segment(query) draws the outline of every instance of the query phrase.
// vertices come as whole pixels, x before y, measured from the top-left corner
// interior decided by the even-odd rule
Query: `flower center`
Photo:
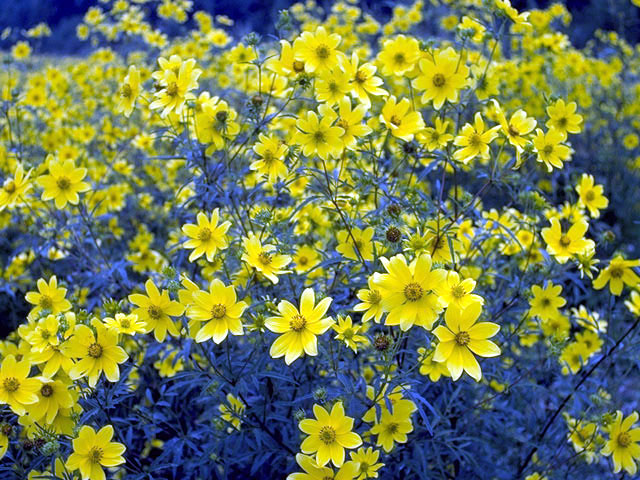
[[[198,240],[203,241],[201,242],[206,242],[210,240],[212,236],[212,232],[211,231],[208,227],[204,227],[199,231],[197,236]]]
[[[225,110],[221,110],[216,113],[216,119],[221,123],[225,123],[228,117],[228,112]]]
[[[367,301],[372,304],[378,304],[381,300],[381,294],[376,290],[370,290],[367,296]]]
[[[358,70],[355,75],[355,81],[359,83],[364,83],[367,79],[368,78],[366,72],[362,71],[363,70]]]
[[[121,96],[124,98],[130,98],[132,94],[132,89],[130,85],[128,84],[126,84],[122,86],[121,91]]]
[[[176,96],[178,93],[178,86],[176,82],[173,82],[167,86],[166,91],[167,95],[170,96]]]
[[[323,60],[328,58],[330,53],[330,50],[328,46],[323,44],[320,44],[316,49],[315,51],[316,55],[319,59],[323,59]]]
[[[562,235],[559,241],[562,246],[566,247],[570,245],[571,243],[571,239],[565,234],[566,235]]]
[[[261,252],[258,256],[258,260],[264,265],[269,265],[272,261],[271,255],[266,252]]]
[[[444,85],[446,80],[443,74],[439,73],[438,73],[433,76],[432,81],[433,85],[438,88],[443,86]]]
[[[342,128],[346,131],[349,129],[349,124],[345,119],[341,118],[336,123],[336,125]]]
[[[455,298],[459,299],[465,296],[466,292],[463,286],[461,285],[456,285],[452,290],[452,294]]]
[[[399,424],[395,422],[392,422],[386,426],[386,429],[387,433],[391,434],[395,434],[398,430]]]
[[[553,145],[546,145],[543,150],[543,153],[546,155],[550,155],[552,154],[554,149]]]
[[[161,308],[155,305],[150,305],[147,310],[149,317],[155,320],[156,320],[162,317],[163,312]]]
[[[397,115],[392,115],[389,122],[395,126],[400,126],[402,122],[402,119]]]
[[[50,397],[53,393],[53,389],[50,384],[46,384],[42,386],[40,392],[43,397]]]
[[[617,442],[619,446],[625,448],[629,446],[632,442],[631,436],[630,436],[628,432],[623,432],[619,434],[617,438]]]
[[[470,337],[468,333],[469,332],[463,331],[457,333],[455,337],[455,341],[461,346],[464,346],[468,344],[470,340]]]
[[[123,318],[120,323],[122,328],[130,328],[131,324],[130,320],[127,318]]]
[[[325,136],[324,132],[320,131],[316,131],[313,135],[313,138],[316,143],[324,143],[325,141]]]
[[[619,267],[612,267],[610,270],[610,274],[612,278],[621,278],[623,275],[623,269]]]
[[[18,390],[20,386],[20,382],[14,377],[8,377],[4,379],[3,384],[3,388],[8,392],[14,392]]]
[[[303,72],[304,70],[304,62],[295,60],[293,63],[293,70],[298,73]]]
[[[326,445],[330,445],[335,442],[336,438],[336,432],[334,428],[330,426],[323,426],[319,432],[319,437],[322,442]]]
[[[309,260],[308,259],[308,258],[304,256],[300,256],[298,260],[298,264],[302,266],[307,265]]]
[[[15,192],[16,190],[16,186],[14,181],[13,180],[9,180],[4,186],[4,190],[8,193],[10,194]]]
[[[470,138],[469,142],[471,147],[476,147],[476,148],[482,145],[483,144],[481,136],[477,133],[474,133]]]
[[[305,317],[299,314],[298,314],[294,316],[293,316],[290,321],[290,327],[292,331],[298,332],[305,328],[307,322]]]
[[[103,451],[100,447],[95,446],[90,449],[90,450],[88,454],[89,460],[93,463],[100,463],[103,457]]]
[[[225,316],[226,312],[226,306],[222,304],[217,304],[212,307],[211,312],[213,318],[218,319],[222,318]]]
[[[395,53],[394,59],[395,63],[399,66],[403,66],[406,62],[406,59],[404,54],[402,53],[397,53],[396,55]]]
[[[69,189],[71,185],[71,184],[70,180],[66,177],[59,177],[56,182],[56,184],[59,189],[60,190],[65,191]]]
[[[413,282],[406,285],[404,289],[404,294],[407,300],[414,302],[419,300],[423,297],[424,292],[423,288],[417,283]]]
[[[47,295],[42,295],[40,299],[39,306],[43,309],[51,309],[53,302],[51,297]]]
[[[585,197],[587,201],[593,201],[595,198],[595,193],[591,190],[586,193]]]
[[[103,350],[102,346],[97,343],[92,343],[88,348],[88,355],[93,358],[98,358],[102,356]]]
[[[514,126],[510,124],[508,127],[508,131],[511,136],[516,137],[520,135],[520,133]]]

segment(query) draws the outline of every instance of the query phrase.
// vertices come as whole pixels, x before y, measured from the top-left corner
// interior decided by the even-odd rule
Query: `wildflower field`
[[[0,479],[104,480],[217,479],[357,480],[370,479],[632,479],[640,461],[640,47],[624,36],[626,25],[638,18],[638,0],[611,0],[620,22],[613,31],[599,30],[580,48],[569,40],[573,17],[562,3],[531,11],[518,10],[507,0],[425,0],[393,6],[385,19],[354,1],[318,4],[311,0],[280,11],[268,34],[239,34],[231,18],[196,9],[189,0],[103,0],[88,10],[75,30],[87,52],[54,56],[38,52],[51,33],[47,24],[1,32],[10,45],[0,56]]]

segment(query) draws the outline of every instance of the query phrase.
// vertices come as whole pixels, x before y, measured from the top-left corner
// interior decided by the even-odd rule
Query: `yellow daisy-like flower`
[[[415,111],[409,111],[411,104],[408,98],[404,98],[398,103],[395,96],[390,96],[383,107],[379,119],[389,130],[393,136],[408,142],[414,139],[414,135],[425,128],[424,120],[419,112]]]
[[[215,343],[219,344],[229,335],[243,335],[243,325],[240,317],[248,306],[244,301],[238,302],[234,286],[225,286],[222,281],[215,279],[210,283],[209,292],[199,290],[192,293],[192,299],[194,304],[188,307],[186,313],[187,317],[198,322],[208,322],[198,330],[195,338],[196,342],[202,342],[212,338]]]
[[[617,296],[621,294],[625,284],[632,288],[636,287],[640,285],[640,277],[631,268],[640,266],[640,259],[632,260],[626,260],[620,254],[612,259],[607,267],[600,272],[598,276],[593,282],[593,287],[598,290],[602,289],[608,282],[610,291],[612,294]]]
[[[31,171],[30,169],[25,175],[22,165],[18,164],[13,178],[9,177],[5,180],[0,192],[0,213],[6,208],[14,207],[18,202],[32,187],[29,178]]]
[[[407,434],[413,431],[414,428],[411,419],[412,410],[406,409],[395,409],[391,412],[385,408],[382,412],[380,419],[370,430],[371,434],[377,435],[376,445],[382,447],[384,451],[388,453],[392,451],[396,443],[402,444],[407,442],[408,438]]]
[[[258,237],[254,234],[249,234],[249,236],[243,239],[243,244],[245,252],[242,256],[242,260],[250,265],[267,278],[274,284],[278,283],[278,275],[289,272],[283,269],[291,262],[292,258],[287,255],[282,255],[273,253],[277,248],[273,245],[268,244],[263,245]]]
[[[451,375],[445,363],[437,362],[433,359],[435,350],[432,350],[428,352],[426,348],[420,347],[417,351],[420,356],[419,359],[420,364],[419,373],[423,375],[428,375],[430,380],[433,382],[437,382],[442,377],[450,377]]]
[[[69,203],[76,205],[79,201],[79,193],[85,192],[91,189],[89,184],[83,181],[87,173],[87,168],[76,168],[73,160],[66,160],[63,162],[55,161],[52,156],[48,156],[48,163],[49,174],[38,177],[36,181],[40,186],[44,188],[41,198],[45,201],[53,199],[57,209],[63,209]]]
[[[421,55],[419,44],[416,38],[403,35],[399,35],[392,39],[388,39],[384,41],[382,49],[378,55],[377,61],[382,67],[382,74],[389,75],[401,76],[413,69],[416,64],[419,60]]]
[[[71,309],[71,303],[65,299],[67,289],[62,287],[58,287],[57,278],[55,275],[50,278],[48,284],[43,278],[37,281],[38,292],[28,292],[25,296],[26,301],[36,306],[28,314],[28,319],[32,320],[38,317],[42,311],[48,311],[52,314],[57,314],[65,312]]]
[[[74,334],[67,344],[65,351],[69,356],[79,359],[69,371],[69,377],[76,379],[86,376],[90,386],[94,387],[103,371],[110,382],[116,382],[120,377],[120,372],[118,364],[123,363],[127,360],[128,355],[118,344],[118,335],[115,331],[107,329],[103,323],[94,318],[91,323],[96,332],[96,335],[87,325],[77,325]]]
[[[601,185],[595,185],[594,176],[584,173],[581,178],[580,182],[576,187],[576,191],[579,195],[580,203],[586,207],[593,218],[598,218],[600,215],[600,210],[607,208],[609,201],[603,194],[604,187]]]
[[[586,239],[584,237],[588,228],[588,224],[584,219],[573,224],[569,229],[566,234],[562,232],[562,228],[558,219],[554,217],[550,219],[551,226],[542,229],[541,234],[547,245],[547,251],[556,258],[559,263],[564,263],[575,255],[582,255],[595,248],[594,240]]]
[[[140,94],[141,90],[140,79],[140,73],[134,65],[131,65],[118,92],[119,100],[115,110],[116,113],[123,113],[126,117],[130,116],[134,109],[136,100]]]
[[[341,55],[343,55],[338,49],[341,39],[340,35],[333,33],[329,34],[324,27],[319,26],[314,33],[308,32],[303,32],[295,41],[293,46],[295,59],[303,63],[303,69],[310,73],[317,72],[325,72],[334,69],[338,64]]]
[[[355,305],[353,309],[354,311],[363,312],[362,322],[366,322],[373,318],[376,323],[380,323],[382,317],[385,313],[382,302],[382,296],[379,290],[379,288],[375,285],[373,276],[368,278],[368,289],[361,289],[357,292],[357,296],[361,303]]]
[[[189,257],[191,263],[205,254],[208,261],[212,262],[217,251],[224,249],[228,246],[228,240],[226,234],[231,225],[231,221],[226,221],[218,225],[219,219],[219,210],[217,207],[212,213],[210,218],[207,218],[206,214],[202,212],[197,213],[197,224],[186,224],[182,226],[182,231],[190,238],[182,246],[186,249],[193,249]]]
[[[479,382],[482,376],[481,368],[473,354],[483,357],[494,357],[500,355],[500,348],[487,338],[493,337],[500,329],[499,325],[489,322],[476,322],[482,311],[482,304],[474,303],[463,310],[454,307],[448,308],[445,314],[446,326],[440,325],[432,332],[440,341],[437,346],[434,355],[434,360],[438,362],[445,362],[454,381],[459,379],[463,371],[467,372],[474,379]]]
[[[532,285],[531,290],[533,297],[529,300],[530,306],[529,314],[533,317],[537,317],[543,320],[549,320],[554,318],[559,314],[558,309],[566,304],[566,300],[561,296],[562,286],[548,282],[543,289],[540,285]]]
[[[164,87],[153,94],[156,98],[149,106],[150,109],[162,109],[160,114],[163,118],[173,111],[177,114],[181,114],[188,100],[196,99],[192,92],[190,91],[198,87],[198,79],[202,72],[200,69],[194,68],[196,63],[195,59],[190,59],[182,62],[178,56],[172,56],[169,61],[161,57],[157,60],[162,70],[154,73],[154,78]],[[175,64],[180,60],[179,67]]]
[[[120,443],[111,441],[113,437],[114,431],[112,426],[108,425],[102,428],[97,433],[92,427],[84,425],[80,430],[77,438],[73,439],[73,452],[67,460],[66,466],[70,471],[79,470],[83,480],[105,480],[105,475],[103,467],[113,467],[126,463],[122,455],[126,451],[126,447]]]
[[[342,464],[339,469],[335,471],[331,468],[326,466],[319,466],[314,457],[302,454],[296,454],[296,461],[304,472],[298,472],[287,475],[286,480],[352,480],[357,477],[358,465],[353,461],[348,461]]]
[[[373,282],[380,290],[382,298],[382,306],[388,313],[385,323],[387,325],[400,325],[401,330],[406,331],[415,324],[429,330],[446,305],[435,292],[436,288],[445,281],[446,273],[444,269],[431,269],[432,263],[430,254],[423,254],[417,257],[408,266],[404,255],[399,254],[389,259],[382,257],[380,259],[387,273],[385,274],[375,273]]]
[[[304,354],[314,356],[318,355],[317,344],[317,336],[327,331],[334,323],[331,317],[324,317],[332,301],[330,297],[325,298],[316,305],[314,291],[310,287],[302,292],[299,311],[293,304],[283,299],[277,306],[280,316],[269,317],[265,322],[265,326],[274,333],[281,334],[274,342],[270,349],[270,355],[274,358],[285,356],[285,363],[288,365]]]
[[[447,273],[446,282],[437,289],[438,294],[448,307],[452,306],[463,309],[476,302],[482,304],[484,303],[484,299],[479,295],[471,293],[477,284],[472,278],[462,279],[457,272],[451,271]]]
[[[545,125],[550,129],[554,129],[562,135],[565,140],[568,132],[574,134],[581,132],[581,125],[583,120],[582,116],[576,113],[577,106],[575,102],[565,103],[564,99],[559,99],[553,104],[548,106],[546,111],[550,118]]]
[[[467,78],[469,74],[469,68],[460,61],[460,56],[453,48],[449,47],[445,49],[435,52],[432,57],[428,57],[421,59],[419,63],[420,73],[417,78],[413,80],[413,87],[423,92],[421,101],[425,104],[433,100],[433,107],[439,111],[447,100],[452,103],[458,103],[459,93],[467,84]]]
[[[250,169],[268,177],[269,182],[273,184],[279,179],[283,179],[287,177],[287,168],[283,160],[287,154],[288,150],[288,146],[279,139],[275,137],[266,135],[259,133],[259,141],[254,145],[253,149],[256,154],[260,156],[259,160],[255,161],[250,165]]]
[[[387,91],[382,88],[383,80],[379,77],[375,76],[376,68],[373,64],[369,63],[359,64],[360,61],[356,52],[352,52],[351,62],[343,62],[342,66],[349,75],[351,79],[351,95],[359,100],[362,105],[368,109],[371,105],[370,95],[378,96],[387,95]]]
[[[185,309],[184,306],[177,302],[170,299],[168,292],[164,290],[160,292],[150,278],[145,284],[147,296],[140,294],[133,294],[128,297],[129,301],[138,307],[131,312],[147,323],[147,332],[153,331],[157,341],[163,342],[166,337],[167,332],[171,335],[178,337],[179,333],[175,323],[171,318],[173,316],[181,316]]]
[[[325,117],[319,118],[317,114],[313,111],[308,111],[306,116],[302,116],[297,120],[296,125],[298,129],[293,138],[294,142],[301,146],[303,154],[308,157],[312,157],[316,155],[325,160],[330,156],[335,158],[339,157],[345,147],[341,139],[344,133],[343,129],[337,126],[332,126],[333,120],[331,117]]]
[[[453,158],[467,165],[474,157],[479,156],[483,159],[488,159],[490,154],[489,144],[498,136],[497,131],[501,128],[500,124],[485,131],[485,124],[480,113],[476,112],[473,125],[468,123],[461,129],[461,134],[454,139],[454,146],[462,147],[454,153]]]
[[[43,377],[39,379],[40,383],[39,391],[37,391],[38,401],[27,406],[27,410],[34,421],[39,422],[43,421],[47,424],[52,424],[60,409],[68,409],[74,406],[74,402],[68,385],[59,380],[52,380]]]
[[[567,146],[562,144],[566,137],[561,132],[551,127],[546,134],[539,128],[536,131],[536,135],[533,140],[533,144],[537,153],[537,161],[545,164],[549,173],[555,168],[561,169],[563,166],[563,162],[569,160],[571,153],[571,149]]]
[[[316,419],[303,419],[299,424],[300,430],[309,435],[302,443],[300,448],[303,453],[310,454],[315,453],[318,466],[324,466],[330,461],[339,468],[345,461],[345,449],[353,449],[362,445],[362,439],[358,434],[352,431],[354,423],[353,418],[346,416],[342,402],[338,402],[333,405],[330,413],[319,405],[315,404],[313,409]]]
[[[141,333],[146,331],[146,326],[145,322],[139,319],[137,315],[131,314],[117,313],[114,318],[110,317],[103,318],[103,321],[107,328],[115,331],[120,334],[133,335],[137,333]]]
[[[631,475],[635,475],[637,471],[637,465],[635,460],[640,459],[640,445],[637,444],[640,440],[640,428],[633,428],[639,417],[638,412],[634,412],[624,419],[622,412],[618,410],[614,421],[609,430],[609,439],[606,443],[601,453],[607,456],[612,456],[614,467],[614,473],[618,473],[622,468]]]
[[[373,261],[373,248],[374,244],[372,240],[375,230],[372,226],[363,230],[355,227],[350,230],[342,230],[337,233],[338,246],[335,249],[345,257],[352,260],[360,260],[360,255],[364,261]]]
[[[332,325],[337,334],[334,338],[343,342],[347,346],[357,353],[359,343],[365,345],[370,341],[364,336],[359,334],[362,328],[362,325],[354,325],[350,316],[337,316],[337,324]]]
[[[37,392],[40,387],[40,381],[35,378],[28,378],[31,367],[30,363],[26,360],[16,361],[15,355],[8,355],[2,361],[0,368],[0,404],[8,404],[12,411],[18,415],[22,416],[27,411],[25,407],[38,401],[38,397]]]

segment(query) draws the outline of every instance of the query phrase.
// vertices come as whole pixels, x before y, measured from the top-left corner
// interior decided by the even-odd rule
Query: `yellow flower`
[[[280,178],[285,179],[288,173],[287,168],[283,160],[287,154],[288,150],[288,146],[279,139],[275,137],[266,135],[259,133],[259,141],[252,147],[255,153],[260,156],[259,160],[255,161],[250,165],[250,169],[256,171],[262,175],[266,175],[270,183],[274,183]]]
[[[119,100],[115,110],[116,113],[123,113],[126,117],[130,116],[134,108],[136,100],[140,94],[141,90],[140,81],[140,73],[134,65],[130,65],[128,72],[119,90]]]
[[[294,270],[298,273],[303,273],[307,272],[315,267],[319,262],[319,255],[317,251],[312,247],[307,245],[301,245],[297,250],[293,258],[295,265]],[[313,273],[320,271],[317,268]]]
[[[588,223],[584,220],[579,221],[572,225],[566,234],[563,233],[559,220],[555,217],[550,219],[551,226],[542,229],[541,234],[547,245],[547,251],[556,258],[559,263],[565,263],[570,258],[575,255],[582,255],[595,248],[593,240],[583,238],[588,228]]]
[[[330,413],[319,405],[315,404],[313,410],[316,419],[304,419],[300,421],[299,426],[300,430],[309,435],[302,443],[300,449],[305,454],[316,454],[315,458],[318,466],[325,466],[330,460],[337,468],[343,465],[345,458],[345,449],[353,449],[359,447],[362,443],[361,437],[353,431],[354,419],[346,416],[342,402],[338,402],[333,405]]]
[[[450,270],[447,274],[446,281],[440,286],[436,290],[438,294],[448,307],[452,306],[463,309],[476,302],[482,305],[485,301],[481,296],[471,293],[476,285],[476,281],[470,278],[460,280],[460,275],[456,272]]]
[[[192,100],[196,98],[190,91],[198,87],[198,79],[202,72],[200,69],[194,68],[196,63],[195,59],[190,59],[182,62],[179,56],[175,55],[168,61],[161,56],[158,60],[161,70],[154,72],[153,76],[163,88],[154,93],[155,100],[149,105],[149,109],[162,109],[160,114],[163,118],[173,111],[177,114],[181,114],[186,104],[186,100]]]
[[[533,144],[537,153],[537,161],[545,164],[549,173],[554,167],[559,169],[563,167],[563,162],[569,160],[571,153],[571,149],[567,146],[562,144],[565,138],[562,133],[553,128],[549,129],[546,135],[539,127],[536,131],[536,135],[533,140]]]
[[[31,366],[27,360],[17,361],[13,355],[8,355],[2,361],[0,368],[0,404],[8,404],[12,411],[16,414],[21,416],[25,414],[26,410],[25,406],[33,404],[38,401],[38,397],[37,392],[40,387],[40,381],[35,378],[28,378]]]
[[[350,86],[352,96],[358,99],[363,106],[368,109],[371,105],[371,101],[369,95],[379,96],[383,95],[387,95],[387,91],[382,88],[383,80],[375,75],[376,71],[376,67],[370,63],[365,63],[359,66],[359,60],[357,52],[353,52],[350,62],[345,61],[342,66],[349,75],[351,80]]]
[[[194,304],[188,307],[186,313],[187,317],[198,322],[208,322],[197,331],[195,342],[202,342],[212,338],[215,343],[219,344],[226,338],[228,334],[243,335],[243,325],[240,317],[248,306],[244,301],[238,302],[234,286],[225,286],[222,281],[215,279],[210,283],[209,292],[199,290],[192,293],[192,299]]]
[[[521,109],[514,112],[508,121],[504,113],[497,103],[498,102],[494,102],[497,108],[498,118],[503,133],[511,145],[515,147],[516,151],[516,167],[520,166],[520,156],[526,145],[530,143],[530,140],[527,136],[533,131],[538,122],[532,117],[528,117],[526,112]]]
[[[234,396],[230,393],[226,394],[227,403],[219,404],[219,410],[221,413],[221,418],[228,423],[233,426],[234,429],[239,430],[242,420],[242,416],[244,413],[246,407],[242,401]]]
[[[341,138],[345,148],[354,151],[357,146],[357,138],[368,135],[372,130],[369,126],[362,122],[367,110],[364,105],[359,105],[352,109],[351,100],[347,97],[343,97],[339,102],[339,117],[337,117],[336,125],[344,130],[343,131]],[[318,108],[322,115],[331,116],[335,117],[335,112],[330,108],[322,105]]]
[[[544,289],[538,285],[532,285],[531,290],[533,296],[529,301],[530,307],[529,314],[533,317],[537,317],[543,320],[550,320],[558,315],[558,309],[566,305],[566,300],[561,296],[562,286],[548,282]]]
[[[408,142],[414,139],[414,135],[425,128],[424,122],[420,113],[415,111],[408,112],[411,105],[409,99],[404,98],[398,103],[395,96],[391,96],[387,100],[384,105],[380,116],[380,120],[390,131],[392,135],[403,140]]]
[[[436,288],[444,282],[446,277],[446,271],[442,269],[431,270],[432,262],[430,254],[423,254],[417,257],[408,265],[403,254],[399,254],[389,259],[382,257],[380,259],[387,273],[385,274],[375,273],[373,282],[380,290],[382,298],[382,306],[388,314],[385,323],[387,325],[400,325],[401,330],[406,331],[415,324],[429,330],[445,305],[435,292]]]
[[[296,461],[305,473],[293,473],[287,476],[285,480],[325,480],[329,479],[336,480],[352,480],[357,476],[358,466],[354,461],[348,461],[342,464],[336,472],[332,468],[325,466],[319,466],[314,458],[310,456],[301,454],[296,454]]]
[[[87,172],[86,168],[76,168],[73,160],[66,160],[63,162],[55,161],[50,154],[47,158],[49,174],[38,177],[36,181],[44,190],[41,197],[44,201],[53,199],[55,203],[56,208],[61,209],[65,207],[68,203],[75,205],[79,203],[79,195],[77,194],[90,190],[90,185],[82,180],[85,178]]]
[[[353,325],[352,320],[350,316],[337,316],[337,324],[332,325],[337,334],[334,338],[343,342],[348,347],[352,349],[357,354],[358,344],[362,344],[365,345],[369,343],[367,337],[358,334],[363,327],[360,325]]]
[[[40,383],[37,393],[38,397],[38,401],[26,406],[27,410],[34,421],[39,422],[43,421],[47,424],[52,424],[60,409],[67,409],[72,408],[75,403],[73,399],[68,385],[59,380],[51,380],[43,377],[39,379]]]
[[[303,32],[295,41],[293,46],[295,59],[304,63],[304,70],[310,73],[317,72],[325,72],[334,69],[338,64],[339,59],[342,54],[338,49],[341,39],[340,35],[336,33],[328,34],[325,28],[320,25],[314,33],[308,32]]]
[[[237,117],[237,112],[233,109],[229,107],[226,101],[221,100],[214,104],[208,103],[203,106],[201,111],[196,114],[195,121],[197,137],[200,142],[210,144],[204,153],[208,155],[215,151],[223,148],[227,140],[232,138],[238,134],[240,130],[240,125],[235,121]]]
[[[382,74],[389,75],[401,76],[413,69],[420,58],[421,54],[418,42],[416,38],[403,35],[399,35],[392,39],[385,39],[382,49],[378,55],[377,61],[382,67]]]
[[[635,475],[637,470],[636,459],[640,459],[640,447],[637,442],[640,441],[640,428],[632,428],[638,420],[639,415],[635,411],[624,419],[622,412],[618,410],[614,421],[609,430],[609,439],[601,452],[605,456],[612,456],[614,465],[614,473],[618,473],[622,468],[631,475]]]
[[[243,239],[243,245],[245,252],[242,256],[242,260],[247,263],[267,278],[274,284],[278,283],[278,275],[289,272],[283,269],[293,260],[290,256],[273,253],[277,248],[273,245],[267,244],[263,246],[259,238],[252,233]]]
[[[227,248],[228,244],[226,233],[231,226],[231,222],[226,221],[218,225],[219,217],[219,210],[217,207],[212,213],[210,218],[207,218],[206,214],[202,212],[197,213],[197,224],[186,224],[182,226],[182,231],[190,238],[182,246],[186,249],[194,249],[188,258],[191,263],[205,254],[208,261],[212,262],[217,251]]]
[[[331,317],[324,317],[332,301],[330,297],[325,298],[315,305],[315,295],[313,289],[307,288],[302,292],[299,311],[293,304],[283,299],[277,306],[280,316],[269,317],[265,322],[265,326],[274,333],[281,334],[273,343],[270,350],[270,354],[274,359],[284,356],[287,366],[304,354],[314,356],[318,355],[317,344],[317,336],[327,331],[334,323]]]
[[[92,427],[86,425],[81,428],[77,437],[73,441],[73,452],[67,460],[66,466],[70,471],[79,470],[83,480],[105,480],[105,474],[102,467],[114,467],[126,463],[122,455],[126,451],[126,447],[120,443],[110,441],[113,437],[114,431],[112,426],[108,425],[102,428],[96,433]]]
[[[382,297],[378,287],[375,285],[373,276],[368,278],[368,289],[361,289],[357,292],[357,296],[361,303],[355,305],[353,309],[354,311],[363,312],[362,322],[367,322],[373,317],[376,323],[380,323],[381,319],[385,312],[382,303]]]
[[[362,447],[355,451],[350,453],[351,461],[356,463],[358,466],[358,470],[355,478],[358,480],[364,480],[370,478],[378,478],[378,471],[386,464],[379,462],[380,450],[375,450],[371,447],[366,448]]]
[[[315,84],[315,96],[318,102],[323,102],[330,106],[334,105],[344,98],[350,92],[349,75],[339,69],[332,71],[327,71],[316,79]]]
[[[598,290],[602,289],[608,282],[610,291],[614,295],[620,295],[625,285],[634,288],[640,286],[640,277],[631,268],[640,266],[640,260],[626,260],[620,254],[612,259],[607,267],[600,272],[598,276],[593,282],[593,287]]]
[[[594,185],[594,176],[584,173],[583,172],[580,182],[576,187],[577,194],[578,192],[580,204],[586,207],[593,218],[598,218],[600,215],[600,210],[607,208],[609,201],[603,194],[603,185]]]
[[[318,118],[318,115],[313,111],[308,111],[306,116],[302,116],[297,120],[296,124],[298,131],[294,134],[293,141],[301,146],[303,154],[308,157],[312,157],[316,155],[325,160],[330,156],[337,158],[342,153],[344,146],[341,138],[344,133],[343,129],[337,126],[332,126],[333,119],[329,117]]]
[[[425,104],[433,100],[433,107],[439,111],[447,100],[452,103],[458,103],[459,91],[467,85],[467,78],[469,74],[469,68],[460,60],[460,56],[453,48],[449,47],[445,49],[437,51],[431,56],[421,59],[419,63],[420,73],[417,78],[413,80],[413,87],[423,92],[421,101]]]
[[[55,275],[50,278],[48,284],[43,278],[37,281],[38,292],[28,292],[25,296],[26,301],[36,306],[28,314],[28,319],[32,320],[36,318],[44,311],[54,314],[62,313],[71,309],[71,303],[65,297],[67,289],[62,287],[58,288],[57,279]]]
[[[345,257],[352,260],[360,260],[360,256],[366,261],[373,261],[373,248],[374,244],[372,240],[375,230],[372,226],[362,230],[354,226],[350,231],[346,230],[342,230],[337,233],[338,246],[335,249]]]
[[[17,60],[23,60],[29,58],[31,54],[31,48],[29,44],[25,41],[21,41],[16,43],[13,47],[11,51],[13,58]]]
[[[419,373],[423,375],[428,375],[430,380],[433,382],[437,382],[442,377],[450,377],[451,375],[445,363],[437,362],[433,359],[435,350],[427,351],[424,347],[420,347],[417,351],[420,356],[419,359],[420,366]]]
[[[88,377],[89,385],[94,387],[103,371],[110,382],[119,381],[120,373],[118,364],[123,363],[127,360],[128,356],[124,350],[118,344],[118,333],[107,329],[99,320],[94,318],[91,323],[95,330],[96,334],[86,325],[78,325],[67,347],[66,352],[69,356],[79,359],[69,371],[69,377],[75,380],[84,376]]]
[[[567,138],[567,133],[575,134],[580,132],[583,119],[581,115],[575,113],[577,106],[575,102],[569,102],[567,105],[563,99],[559,99],[553,104],[548,106],[546,111],[550,118],[545,125],[550,129],[554,129],[563,136],[563,140]]]
[[[25,176],[22,165],[18,164],[13,178],[9,177],[5,180],[1,190],[0,188],[0,213],[6,208],[11,208],[18,204],[18,202],[32,187],[29,178],[31,171],[30,169]]]
[[[437,116],[433,127],[427,127],[417,135],[417,140],[428,149],[430,152],[440,148],[445,148],[448,143],[453,139],[453,135],[447,133],[450,125],[448,120],[443,120]]]
[[[107,328],[115,331],[120,334],[133,335],[137,333],[141,333],[146,331],[146,324],[139,319],[137,315],[133,314],[116,313],[115,318],[109,317],[104,318],[103,321]]]
[[[175,337],[179,335],[175,322],[169,316],[180,316],[184,311],[184,306],[179,303],[170,299],[167,291],[163,290],[161,294],[152,280],[149,278],[145,284],[146,296],[141,294],[133,294],[128,297],[129,301],[138,307],[131,312],[136,315],[142,320],[146,322],[146,328],[148,332],[153,330],[156,341],[163,342],[166,337],[167,332]]]
[[[432,332],[439,340],[434,356],[434,361],[445,362],[454,381],[459,379],[463,370],[478,382],[482,376],[481,368],[473,354],[483,357],[494,357],[500,355],[500,348],[494,343],[487,339],[494,336],[500,329],[499,325],[489,322],[476,322],[482,311],[482,304],[474,303],[463,310],[456,308],[448,308],[445,314],[446,326],[440,325]]]
[[[370,430],[371,434],[377,435],[376,445],[382,447],[384,451],[388,453],[393,450],[395,443],[406,443],[408,439],[407,434],[413,431],[413,425],[411,419],[411,410],[405,409],[394,409],[392,414],[388,409],[383,409],[380,419]]]
[[[462,148],[456,151],[453,156],[455,160],[460,161],[466,165],[474,158],[478,156],[485,160],[489,158],[490,154],[489,144],[497,137],[497,131],[501,128],[499,125],[486,130],[484,122],[480,113],[476,112],[473,125],[467,123],[461,130],[461,134],[456,137],[453,144]]]

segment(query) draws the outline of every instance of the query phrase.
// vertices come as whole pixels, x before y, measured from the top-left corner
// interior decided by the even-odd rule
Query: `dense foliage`
[[[520,13],[507,0],[424,2],[397,8],[385,24],[353,3],[336,3],[325,13],[311,1],[281,12],[273,36],[235,38],[231,19],[192,10],[190,1],[115,0],[90,9],[76,32],[94,51],[87,57],[47,58],[31,51],[34,41],[46,41],[46,24],[30,30],[5,55],[0,77],[0,232],[0,299],[6,337],[0,344],[0,478],[131,479],[287,478],[293,480],[392,478],[597,479],[635,475],[640,455],[637,394],[640,291],[638,248],[640,197],[639,94],[640,50],[611,32],[598,32],[583,50],[573,47],[563,32],[572,20],[563,5]],[[181,34],[169,35],[147,20],[161,17]]]

